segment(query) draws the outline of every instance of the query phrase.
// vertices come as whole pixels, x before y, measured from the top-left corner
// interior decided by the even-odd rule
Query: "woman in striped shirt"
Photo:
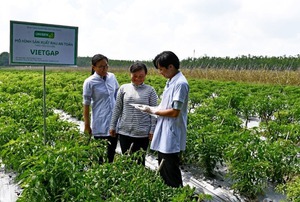
[[[137,151],[142,150],[146,151],[152,138],[156,123],[156,118],[135,108],[135,107],[130,104],[140,104],[152,106],[156,106],[158,97],[154,88],[151,86],[144,83],[147,73],[147,69],[146,65],[140,62],[136,62],[130,66],[131,79],[131,83],[124,84],[119,88],[113,113],[110,126],[110,135],[114,137],[118,134],[122,153],[132,153]],[[141,160],[137,161],[145,166],[145,153],[144,153]]]

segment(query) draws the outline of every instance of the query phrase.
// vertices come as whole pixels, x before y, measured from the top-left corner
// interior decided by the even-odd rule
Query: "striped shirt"
[[[156,106],[158,97],[156,93],[154,88],[146,84],[136,85],[132,83],[123,84],[118,91],[115,108],[114,109],[110,126],[110,129],[116,130],[117,133],[128,136],[135,137],[148,137],[149,133],[153,134],[155,127],[156,123],[156,119],[152,116],[137,109],[129,104],[143,104],[151,106]]]

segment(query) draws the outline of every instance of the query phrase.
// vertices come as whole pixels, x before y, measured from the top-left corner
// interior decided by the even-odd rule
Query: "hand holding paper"
[[[154,114],[158,111],[158,108],[156,107],[146,105],[138,104],[129,104],[135,107],[137,109],[138,109],[143,112],[147,113],[151,115],[158,116]]]
[[[156,108],[148,106],[144,106],[141,110],[140,108],[141,111],[151,114],[155,114],[158,110]]]

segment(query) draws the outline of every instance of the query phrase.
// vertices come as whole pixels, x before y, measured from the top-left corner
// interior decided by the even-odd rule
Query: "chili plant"
[[[265,154],[268,150],[267,143],[261,140],[259,136],[246,130],[238,134],[237,132],[232,138],[232,142],[226,149],[226,164],[229,170],[228,177],[232,180],[233,184],[232,188],[236,190],[240,193],[247,197],[251,198],[255,198],[258,194],[262,193],[264,189],[267,185],[268,176],[268,172],[271,167],[271,163],[266,159]]]

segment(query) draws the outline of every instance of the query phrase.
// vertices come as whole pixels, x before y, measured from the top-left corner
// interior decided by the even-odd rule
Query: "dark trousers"
[[[164,181],[168,186],[175,187],[182,187],[183,185],[183,183],[180,168],[179,169],[180,160],[179,153],[175,153],[167,154],[159,152],[158,153],[158,160],[159,166],[161,163],[163,158],[164,160],[164,161],[160,169],[160,174]]]
[[[116,137],[106,136],[95,136],[93,137],[97,140],[98,139],[103,139],[107,140],[108,143],[107,148],[107,155],[108,161],[109,163],[113,162],[114,158],[116,152],[115,152],[117,145],[118,139],[117,135]],[[99,159],[99,163],[102,164],[104,160],[103,161],[103,157],[100,157]]]
[[[129,151],[130,147],[131,147],[131,153],[137,152],[138,151],[142,149],[146,152],[149,144],[149,138],[147,137],[141,138],[137,138],[124,135],[118,134],[121,148],[122,154],[124,154]],[[138,163],[145,165],[145,158],[146,154],[145,152],[142,156],[142,159],[138,159]],[[132,147],[131,144],[133,144]]]

